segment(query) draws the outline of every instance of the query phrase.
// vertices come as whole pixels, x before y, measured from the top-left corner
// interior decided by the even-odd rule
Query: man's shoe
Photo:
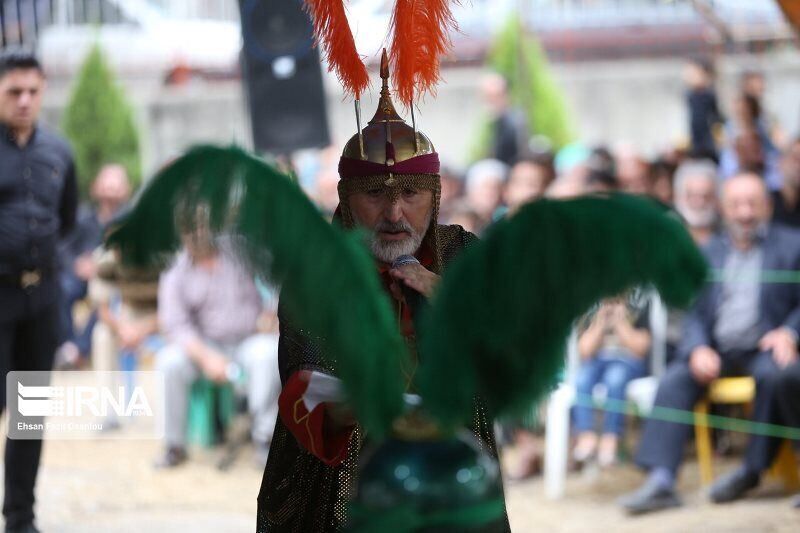
[[[6,526],[5,533],[42,533],[35,526],[32,521],[29,523],[22,526],[14,527],[10,527]]]
[[[681,506],[682,502],[678,497],[673,488],[666,488],[649,480],[640,487],[640,488],[633,492],[620,498],[618,502],[628,514],[635,515],[658,511],[664,509]]]
[[[175,467],[186,461],[188,457],[185,449],[181,447],[171,447],[166,450],[164,455],[156,461],[154,466],[159,469],[166,469]]]
[[[710,490],[710,498],[715,503],[724,503],[733,501],[741,498],[748,491],[758,486],[760,479],[758,475],[747,471],[745,468],[739,468],[724,475],[713,484]]]

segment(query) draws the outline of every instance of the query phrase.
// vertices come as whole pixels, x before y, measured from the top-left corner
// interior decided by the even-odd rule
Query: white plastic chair
[[[575,383],[580,359],[577,347],[577,335],[574,329],[567,346],[567,356],[566,379],[549,397],[546,413],[545,438],[544,475],[545,494],[550,499],[558,499],[564,496],[569,452],[570,411],[576,399]],[[646,414],[650,412],[655,398],[659,377],[663,374],[666,364],[667,311],[658,294],[654,292],[650,297],[650,308],[649,321],[652,338],[652,346],[650,356],[650,376],[631,380],[626,389],[626,398],[635,404],[639,413]],[[605,400],[605,389],[600,385],[593,390],[593,399],[600,404]]]

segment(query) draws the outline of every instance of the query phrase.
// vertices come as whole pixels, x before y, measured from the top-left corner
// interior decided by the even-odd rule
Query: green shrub
[[[535,36],[528,33],[523,33],[521,23],[515,15],[506,24],[496,38],[487,57],[486,67],[500,74],[508,81],[510,100],[513,106],[523,110],[526,116],[531,134],[545,136],[556,150],[568,144],[573,140],[572,123],[567,105],[556,82],[551,73],[546,55]],[[471,154],[475,160],[486,156],[491,140],[491,131],[489,118],[484,116],[476,134],[476,142]]]
[[[81,69],[63,118],[63,129],[74,149],[80,190],[83,197],[87,197],[90,185],[103,165],[115,163],[126,167],[134,191],[141,181],[140,141],[131,106],[104,58],[100,47],[96,44],[88,55]]]

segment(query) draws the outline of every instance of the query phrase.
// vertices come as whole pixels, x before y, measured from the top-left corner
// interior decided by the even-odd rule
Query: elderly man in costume
[[[356,102],[358,132],[347,144],[340,162],[339,207],[330,226],[293,182],[270,165],[235,148],[197,147],[171,164],[150,181],[127,220],[109,238],[129,262],[144,264],[166,260],[181,246],[174,216],[181,206],[208,205],[211,231],[230,235],[242,259],[281,290],[279,364],[283,388],[279,401],[280,411],[258,500],[258,532],[312,533],[333,531],[464,532],[509,532],[491,422],[492,417],[524,413],[553,386],[564,365],[564,346],[573,322],[595,302],[636,285],[654,283],[669,305],[686,305],[706,274],[705,263],[680,222],[646,199],[618,196],[537,202],[496,223],[482,242],[459,226],[437,225],[440,191],[438,156],[429,139],[415,128],[413,100],[438,80],[438,57],[448,49],[447,28],[452,18],[446,0],[396,2],[391,53],[397,97],[413,112],[410,126],[399,117],[389,96],[387,57],[381,61],[382,90],[377,113],[362,130],[358,100],[370,80],[355,47],[341,1],[306,0],[329,63]]]
[[[395,302],[398,324],[407,342],[413,346],[415,337],[412,310],[403,297],[402,285],[430,298],[443,268],[476,237],[459,226],[437,225],[440,190],[438,156],[428,138],[404,122],[395,111],[387,85],[388,71],[385,54],[381,71],[383,82],[378,110],[363,131],[349,140],[340,161],[339,207],[333,219],[346,228],[361,227],[369,232],[370,246],[383,286]],[[308,411],[302,397],[314,394],[315,376],[308,370],[329,371],[312,339],[296,329],[282,317],[279,353],[280,372],[284,387],[279,401],[280,413],[259,497],[258,531],[281,532],[319,532],[336,530],[345,523],[347,499],[354,493],[359,455],[365,436],[345,409],[336,404],[323,402]],[[496,449],[491,422],[481,407],[476,407],[472,429],[480,444],[496,457]],[[402,255],[414,255],[420,262],[392,268],[392,262]],[[414,367],[405,370],[410,383]]]

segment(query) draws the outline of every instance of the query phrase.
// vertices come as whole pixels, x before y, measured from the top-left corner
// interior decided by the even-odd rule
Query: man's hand
[[[346,403],[337,401],[324,401],[325,411],[325,419],[323,428],[326,435],[334,435],[350,428],[356,425],[357,421],[351,408]],[[306,383],[310,381],[313,372],[306,370],[300,370],[297,374],[299,380]]]
[[[345,403],[330,402],[325,404],[326,408],[324,429],[329,436],[346,430],[356,425],[357,421],[351,409]]]
[[[779,327],[769,332],[763,336],[759,342],[759,349],[763,351],[771,350],[773,358],[780,368],[784,368],[793,362],[798,359],[797,340],[794,334],[788,329],[784,327]]]
[[[609,325],[610,321],[612,317],[612,309],[609,304],[605,303],[600,306],[600,307],[595,314],[593,322],[596,326],[602,330],[605,330]]]
[[[211,352],[204,355],[201,361],[201,367],[204,374],[211,381],[218,383],[222,383],[227,381],[227,373],[228,359],[220,354]]]
[[[689,363],[690,371],[697,382],[704,385],[719,377],[721,368],[721,360],[718,353],[708,346],[701,346],[694,349],[690,356]]]
[[[73,268],[75,275],[82,280],[87,281],[95,277],[97,270],[97,266],[90,253],[79,255],[74,261]]]
[[[127,349],[133,349],[137,348],[148,334],[144,327],[137,323],[118,322],[117,331],[121,347]]]
[[[435,288],[440,280],[440,276],[426,269],[420,264],[409,264],[390,270],[389,273],[393,278],[415,290],[427,298],[431,297]]]

